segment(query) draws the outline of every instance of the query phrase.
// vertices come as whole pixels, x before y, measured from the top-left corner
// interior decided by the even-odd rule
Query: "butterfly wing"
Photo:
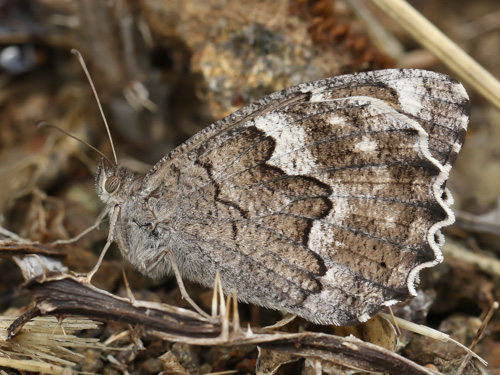
[[[144,179],[139,200],[145,200],[160,232],[158,248],[166,247],[172,250],[183,276],[210,286],[219,271],[226,293],[235,288],[242,300],[277,309],[284,309],[315,322],[343,325],[366,320],[385,306],[405,299],[415,293],[415,282],[421,269],[440,262],[441,227],[452,223],[454,218],[450,208],[451,198],[444,189],[448,173],[464,140],[467,123],[467,94],[460,84],[444,75],[418,70],[386,70],[337,77],[300,85],[268,96],[219,121],[193,137],[161,160]]]

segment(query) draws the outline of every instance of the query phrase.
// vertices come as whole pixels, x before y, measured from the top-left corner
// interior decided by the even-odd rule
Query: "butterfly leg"
[[[211,316],[199,307],[191,298],[188,294],[183,283],[181,275],[176,263],[174,256],[171,250],[167,251],[175,276],[177,282],[182,296],[186,301],[190,303],[193,308],[201,315],[206,318],[211,318]]]
[[[69,239],[62,240],[58,240],[51,242],[51,245],[70,244],[78,241],[86,235],[95,229],[97,229],[99,225],[100,225],[107,213],[107,211],[105,208],[99,215],[96,220],[94,224],[86,229],[76,236]]]
[[[115,226],[120,210],[120,206],[115,206],[110,213],[110,226],[109,230],[108,239],[99,257],[98,261],[91,271],[85,276],[85,282],[90,283],[93,276],[101,266],[103,259],[107,251],[114,240],[114,232]]]

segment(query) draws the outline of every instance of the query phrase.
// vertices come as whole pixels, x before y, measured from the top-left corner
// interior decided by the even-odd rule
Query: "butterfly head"
[[[96,171],[95,186],[99,198],[105,203],[109,205],[121,205],[127,198],[138,184],[138,179],[136,174],[124,167],[112,165],[104,159],[101,159]]]

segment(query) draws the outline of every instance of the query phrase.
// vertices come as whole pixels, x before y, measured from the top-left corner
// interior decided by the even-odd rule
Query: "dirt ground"
[[[103,208],[94,189],[94,174],[100,155],[51,127],[36,127],[42,121],[56,125],[111,157],[110,143],[88,81],[71,49],[76,47],[85,58],[108,120],[120,163],[142,174],[175,147],[216,120],[265,95],[300,83],[336,75],[394,67],[427,69],[459,77],[370,1],[315,0],[261,1],[203,0],[115,0],[94,3],[83,0],[7,0],[0,3],[0,307],[5,320],[0,341],[0,363],[3,373],[60,373],[66,367],[83,373],[180,374],[236,373],[241,374],[268,373],[289,374],[346,374],[375,372],[396,374],[457,373],[466,353],[455,344],[408,332],[396,333],[391,323],[376,321],[362,327],[345,328],[317,326],[298,318],[278,331],[294,335],[265,343],[263,327],[274,324],[283,317],[281,313],[241,303],[237,306],[242,328],[252,327],[257,336],[251,339],[233,336],[217,342],[226,323],[206,324],[182,310],[163,310],[168,318],[146,315],[158,306],[139,307],[125,302],[131,291],[135,299],[190,309],[173,277],[155,281],[141,275],[121,257],[117,247],[113,244],[92,281],[97,290],[78,284],[75,278],[51,277],[47,269],[78,273],[91,271],[107,239],[108,221],[75,243],[51,246],[52,241],[74,237],[92,225]],[[397,316],[442,331],[469,347],[488,314],[494,313],[473,350],[490,364],[470,359],[463,374],[500,374],[500,314],[491,310],[500,295],[500,109],[469,85],[465,85],[472,103],[468,134],[447,185],[455,198],[456,223],[445,230],[444,262],[422,273],[418,297],[393,308]],[[496,78],[500,76],[500,2],[493,0],[426,0],[409,2]],[[14,319],[27,312],[25,322],[40,313],[64,318],[65,336],[55,320],[41,321],[39,328],[21,329],[19,336],[7,342],[5,330]],[[42,269],[45,279],[26,283],[27,271],[18,267],[27,253],[54,260]],[[186,281],[187,293],[206,311],[212,311],[212,291]],[[56,332],[73,344],[47,343],[38,343]],[[350,333],[369,344],[365,345],[345,339]],[[100,322],[72,321],[69,317],[87,317]],[[48,366],[38,368],[30,359]],[[378,351],[371,343],[386,348]]]

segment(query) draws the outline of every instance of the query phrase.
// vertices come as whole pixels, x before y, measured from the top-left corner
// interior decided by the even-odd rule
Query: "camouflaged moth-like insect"
[[[289,311],[315,323],[343,325],[365,321],[381,309],[414,295],[419,271],[441,262],[442,227],[453,223],[452,198],[445,186],[450,169],[464,141],[468,120],[468,98],[463,85],[445,75],[421,70],[383,70],[326,79],[300,85],[269,95],[217,122],[195,135],[159,161],[146,176],[141,176],[102,160],[96,173],[96,189],[112,220],[112,237],[125,257],[143,274],[157,279],[172,272],[169,251],[183,277],[209,287],[213,285],[216,272],[220,274],[224,291],[231,292],[235,287],[240,300],[270,308]]]

